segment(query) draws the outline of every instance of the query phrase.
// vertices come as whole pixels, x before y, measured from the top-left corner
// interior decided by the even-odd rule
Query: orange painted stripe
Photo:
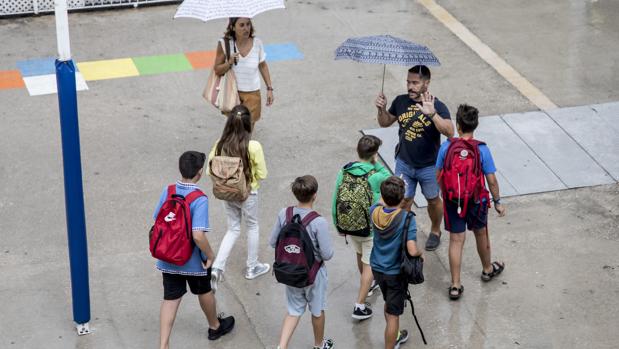
[[[7,71],[0,71],[0,89],[11,89],[24,88],[25,84],[22,78],[21,74],[19,70],[9,70]]]
[[[184,53],[190,63],[194,69],[208,69],[213,67],[215,59],[216,51],[197,51],[193,52]]]

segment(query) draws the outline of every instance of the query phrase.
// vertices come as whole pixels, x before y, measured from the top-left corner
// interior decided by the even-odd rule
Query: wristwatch
[[[493,199],[494,204],[496,205],[501,204],[500,200],[502,199],[499,198],[497,199]]]
[[[267,86],[266,90],[267,88],[267,91],[274,91],[273,87],[271,86]]]

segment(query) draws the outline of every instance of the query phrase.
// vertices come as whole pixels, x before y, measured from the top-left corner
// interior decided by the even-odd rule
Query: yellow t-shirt
[[[259,142],[254,140],[250,140],[248,147],[249,155],[249,159],[251,167],[251,191],[254,192],[258,190],[260,186],[260,181],[267,178],[267,169],[264,155],[262,147]],[[218,143],[217,141],[212,148],[209,154],[209,163],[215,155],[215,151]]]

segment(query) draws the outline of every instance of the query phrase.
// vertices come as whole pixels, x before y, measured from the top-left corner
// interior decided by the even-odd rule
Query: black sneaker
[[[428,251],[433,251],[437,249],[440,243],[440,236],[433,233],[430,233],[426,242],[425,249]]]
[[[395,344],[394,349],[399,349],[401,344],[405,343],[408,339],[408,335],[409,337],[407,330],[400,330],[398,334],[398,337]]]
[[[233,316],[223,317],[223,314],[221,314],[217,317],[220,323],[220,327],[215,330],[208,328],[208,340],[215,340],[228,333],[234,328],[235,323],[235,319]]]
[[[371,297],[375,292],[380,291],[380,287],[379,286],[376,282],[377,281],[373,281],[368,292],[368,293],[367,297]]]
[[[372,311],[368,304],[366,304],[365,309],[360,309],[356,305],[352,314],[352,318],[358,320],[364,320],[369,318],[373,316]]]

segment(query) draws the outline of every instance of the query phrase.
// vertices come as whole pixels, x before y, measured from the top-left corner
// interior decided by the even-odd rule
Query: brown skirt
[[[260,89],[256,91],[248,92],[243,92],[239,91],[239,95],[240,99],[242,105],[246,106],[249,110],[251,115],[251,120],[253,124],[260,119],[261,115],[261,94]]]

